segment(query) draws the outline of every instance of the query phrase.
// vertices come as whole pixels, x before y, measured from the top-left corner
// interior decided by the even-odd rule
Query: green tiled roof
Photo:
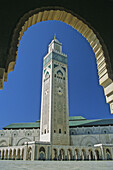
[[[95,122],[99,120],[83,120],[81,121],[69,121],[69,125],[70,127],[75,126],[84,126]]]
[[[40,128],[40,123],[38,120],[37,122],[27,123],[13,123],[3,128],[4,129],[18,129],[31,128]]]
[[[88,126],[98,126],[109,125],[113,125],[113,119],[102,119],[90,120],[86,120],[84,117],[80,116],[71,116],[73,117],[69,117],[69,127],[73,127]],[[38,120],[38,121],[30,123],[13,123],[3,128],[4,129],[22,129],[27,128],[25,129],[30,128],[28,129],[33,128],[40,128],[40,120]]]
[[[82,120],[86,120],[87,119],[81,116],[70,116],[69,118],[69,122],[70,121]]]
[[[69,121],[69,125],[70,127],[74,127],[87,126],[100,126],[109,125],[113,125],[113,119],[98,119],[94,120],[90,120],[76,121]]]

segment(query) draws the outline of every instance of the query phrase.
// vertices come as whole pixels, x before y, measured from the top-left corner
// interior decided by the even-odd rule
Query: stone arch
[[[59,75],[59,76],[63,77],[64,74],[65,76],[65,72],[63,68],[61,67],[63,66],[57,66],[55,69],[55,74]]]
[[[89,160],[93,160],[93,155],[94,157],[92,149],[90,149],[88,150],[89,154]]]
[[[86,129],[85,132],[87,134],[92,134],[93,133],[91,129]]]
[[[93,136],[89,136],[82,138],[80,144],[80,146],[95,146],[93,145],[98,143],[98,140]]]
[[[110,131],[106,128],[103,128],[101,131],[102,134],[108,134],[109,132]]]
[[[6,149],[5,152],[5,159],[8,159],[8,149]]]
[[[22,138],[17,142],[16,146],[19,146],[24,145],[25,142],[29,142],[32,141],[28,138]]]
[[[20,148],[18,148],[17,153],[17,160],[20,160]]]
[[[25,136],[32,136],[32,134],[30,130],[28,130],[25,132]]]
[[[59,160],[64,160],[65,158],[65,151],[62,147],[59,152]]]
[[[80,150],[82,151],[82,160],[86,160],[86,150],[84,149]]]
[[[13,152],[13,160],[16,160],[16,149],[14,149]]]
[[[18,132],[17,131],[13,131],[12,135],[13,137],[17,137],[18,136]]]
[[[46,152],[45,148],[42,146],[41,146],[39,150],[39,160],[45,160],[45,156]]]
[[[75,160],[79,160],[80,158],[80,153],[78,148],[76,148],[75,151]]]
[[[53,148],[53,152],[52,157],[53,160],[57,160],[58,156],[58,152],[56,148]]]
[[[21,157],[23,161],[24,159],[24,147],[22,150],[22,154]]]
[[[5,132],[2,130],[0,133],[0,137],[4,137],[5,136]]]
[[[95,29],[91,27],[91,25],[87,23],[84,19],[70,11],[61,7],[45,7],[43,8],[38,8],[27,13],[21,18],[20,19],[15,29],[13,34],[11,43],[10,45],[9,56],[7,60],[6,67],[6,72],[4,69],[3,71],[1,83],[1,87],[0,88],[3,88],[3,80],[7,81],[7,77],[9,72],[14,70],[14,67],[16,63],[17,54],[18,50],[19,43],[24,33],[28,28],[29,27],[37,23],[42,21],[53,20],[61,21],[71,26],[84,36],[89,43],[93,50],[95,54],[96,59],[100,85],[104,87],[106,99],[107,103],[110,103],[111,111],[113,114],[113,106],[112,108],[113,103],[109,96],[110,94],[113,90],[112,79],[113,81],[113,74],[110,61],[109,55],[106,47],[102,39]],[[106,88],[111,84],[111,88],[110,90],[106,90]]]
[[[107,160],[111,160],[112,158],[111,152],[109,148],[106,148],[106,158]]]
[[[99,160],[100,158],[100,153],[98,149],[95,149],[95,160]]]
[[[0,142],[0,146],[7,146],[7,141],[5,140],[1,140]]]
[[[5,150],[3,148],[1,155],[1,159],[4,159]]]
[[[27,155],[28,153],[27,158],[29,160],[31,160],[32,148],[30,145],[28,148],[28,152]]]
[[[67,151],[67,158],[68,160],[72,160],[72,150],[69,148]]]
[[[9,152],[9,160],[13,159],[12,158],[12,149],[10,149]]]
[[[71,129],[70,131],[70,135],[75,135],[76,133],[75,129]]]

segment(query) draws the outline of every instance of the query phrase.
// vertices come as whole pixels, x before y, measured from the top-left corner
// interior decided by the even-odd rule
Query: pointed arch
[[[16,149],[14,149],[13,152],[13,160],[16,160]]]
[[[106,158],[107,160],[111,160],[112,158],[111,152],[109,148],[106,148]]]
[[[52,158],[53,160],[57,160],[58,158],[58,152],[56,148],[53,148]]]
[[[17,146],[25,145],[23,144],[26,142],[28,142],[32,141],[28,138],[25,137],[20,139],[19,140],[16,145]]]
[[[5,158],[7,161],[8,157],[8,149],[6,149],[5,152]]]
[[[99,160],[100,158],[100,153],[98,149],[96,149],[95,152],[95,160]]]
[[[67,151],[67,158],[68,160],[72,160],[72,150],[69,148]]]
[[[88,150],[89,154],[89,160],[93,160],[93,155],[94,157],[92,149],[90,149]]]
[[[82,160],[86,160],[86,150],[84,149],[82,149]]]
[[[65,151],[62,147],[59,152],[59,160],[64,160],[65,158]]]
[[[5,150],[3,148],[1,155],[1,159],[4,159],[5,154],[4,156],[5,153]]]
[[[78,148],[76,148],[75,151],[75,160],[79,160],[80,158],[80,153]]]
[[[20,160],[20,147],[17,151],[17,160]]]
[[[13,159],[12,158],[12,149],[10,149],[9,152],[9,160]]]
[[[39,160],[45,160],[46,158],[45,159],[46,153],[46,151],[44,147],[42,145],[39,150]]]

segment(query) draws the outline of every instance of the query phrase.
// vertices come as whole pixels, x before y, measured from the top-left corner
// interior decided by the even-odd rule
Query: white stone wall
[[[38,129],[20,129],[18,130],[0,130],[0,146],[19,146],[24,144],[24,142],[35,141],[39,141],[40,139],[40,130]]]
[[[113,143],[113,127],[111,126],[99,126],[97,127],[82,127],[74,128],[70,129],[70,135],[71,145],[78,146],[94,146],[94,144],[102,143],[104,144],[108,144]]]
[[[113,133],[113,126],[109,125],[110,126],[99,126],[95,127],[97,126],[89,127],[84,127],[70,128],[70,135],[78,134],[76,135],[80,134],[79,135],[87,134],[85,135],[90,134],[104,134]]]
[[[113,126],[100,126],[96,127],[86,127],[70,128],[70,137],[71,145],[76,146],[93,146],[96,144],[102,143],[105,144],[113,144]],[[36,141],[40,141],[40,129],[21,129],[19,130],[0,130],[0,146],[16,146],[21,145],[25,142]],[[106,134],[105,132],[106,130]]]

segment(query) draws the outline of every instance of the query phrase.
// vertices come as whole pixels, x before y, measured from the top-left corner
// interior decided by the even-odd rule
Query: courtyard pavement
[[[113,161],[13,161],[1,160],[0,163],[0,170],[113,170]]]

